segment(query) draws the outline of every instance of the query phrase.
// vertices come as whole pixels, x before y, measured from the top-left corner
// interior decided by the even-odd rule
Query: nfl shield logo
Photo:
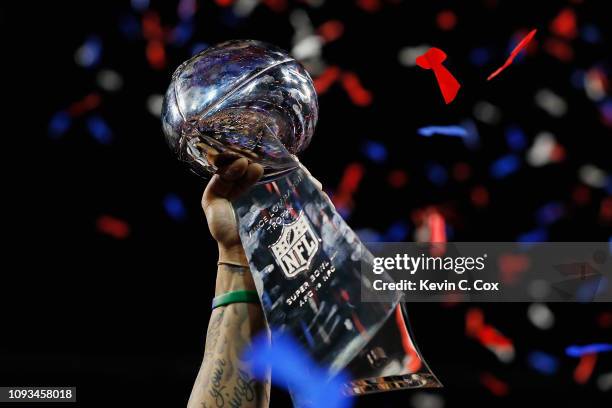
[[[318,249],[319,244],[318,240],[309,223],[301,211],[296,220],[292,223],[283,225],[283,229],[277,241],[269,247],[273,254],[278,265],[280,265],[284,273],[287,278],[293,278],[302,271],[307,270],[312,260]]]

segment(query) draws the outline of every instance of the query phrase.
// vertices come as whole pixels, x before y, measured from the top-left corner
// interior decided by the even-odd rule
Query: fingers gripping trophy
[[[265,167],[262,179],[247,192],[232,202],[238,223],[240,236],[269,326],[279,332],[288,332],[299,340],[314,360],[327,368],[330,377],[344,368],[353,379],[345,388],[345,394],[352,395],[399,389],[441,386],[422,358],[411,338],[400,294],[394,302],[361,303],[361,291],[372,285],[362,285],[361,262],[372,262],[372,256],[337,212],[329,200],[294,156],[307,147],[311,140],[318,115],[317,97],[311,78],[300,64],[280,49],[257,41],[231,41],[206,49],[178,67],[165,96],[162,115],[163,127],[168,144],[180,160],[185,162],[195,174],[209,179],[216,171],[215,160],[225,155],[242,156]]]

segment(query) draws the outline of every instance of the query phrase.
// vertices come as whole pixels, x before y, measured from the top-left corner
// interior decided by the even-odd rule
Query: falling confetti
[[[489,81],[497,76],[504,70],[513,63],[514,60],[521,51],[526,48],[529,43],[535,35],[537,31],[536,28],[528,33],[517,45],[512,51],[510,55],[503,65],[487,77],[487,81]]]
[[[441,63],[447,59],[446,53],[438,48],[433,47],[416,59],[416,64],[423,69],[433,70],[444,99],[445,103],[448,104],[454,100],[461,86],[452,74]]]
[[[243,354],[243,360],[247,361],[253,375],[260,380],[265,379],[271,370],[274,374],[271,378],[273,383],[286,388],[296,395],[298,406],[304,406],[338,408],[349,408],[353,401],[342,394],[343,386],[349,379],[341,372],[330,378],[323,368],[318,367],[303,350],[301,346],[287,334],[273,332],[271,344],[267,334],[261,334],[254,339],[251,345]]]

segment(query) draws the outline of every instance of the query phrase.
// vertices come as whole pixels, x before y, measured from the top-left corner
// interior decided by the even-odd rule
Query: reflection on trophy
[[[372,262],[372,256],[293,156],[306,148],[312,137],[318,114],[317,98],[311,78],[301,65],[278,48],[255,41],[230,41],[208,49],[182,64],[175,72],[165,97],[162,116],[164,131],[171,150],[196,173],[207,178],[215,173],[214,156],[224,153],[244,156],[265,168],[263,179],[244,195],[233,202],[243,246],[249,262],[267,322],[271,328],[288,332],[300,341],[314,360],[328,368],[330,376],[344,368],[354,380],[344,390],[350,395],[409,388],[441,386],[420,355],[412,339],[400,295],[392,302],[366,303],[360,301],[362,288],[361,262]]]

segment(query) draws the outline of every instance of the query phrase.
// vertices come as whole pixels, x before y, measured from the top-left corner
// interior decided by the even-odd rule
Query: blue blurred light
[[[77,55],[77,61],[81,66],[88,67],[92,67],[96,66],[99,62],[101,58],[102,50],[102,43],[101,39],[97,36],[91,36],[86,39],[83,45],[79,49]]]
[[[585,71],[580,69],[576,69],[572,74],[570,78],[570,81],[572,85],[575,89],[584,89],[585,85]]]
[[[592,24],[584,24],[581,29],[581,35],[584,41],[591,43],[597,43],[601,41],[601,35],[600,31],[598,27]]]
[[[184,205],[183,200],[175,194],[171,193],[165,196],[163,200],[163,205],[168,216],[176,221],[184,221],[187,217],[187,212]]]
[[[528,354],[528,362],[531,367],[535,370],[543,374],[547,375],[551,375],[557,372],[559,367],[559,363],[557,358],[547,353],[539,351],[534,351]]]
[[[596,296],[606,291],[608,284],[608,279],[604,276],[596,277],[593,279],[582,282],[577,289],[575,297],[577,302],[584,303],[591,303]]]
[[[148,9],[150,5],[150,0],[131,0],[131,5],[133,9],[140,12],[144,11]]]
[[[186,44],[190,40],[193,35],[194,31],[194,26],[192,22],[185,20],[187,21],[182,21],[173,29],[171,39],[172,37],[172,43],[177,46],[182,46]]]
[[[372,229],[366,229],[361,229],[355,230],[355,232],[361,241],[365,243],[370,242],[382,242],[383,238],[380,233]]]
[[[515,126],[511,126],[505,131],[506,139],[507,143],[513,151],[519,151],[525,149],[527,145],[527,139],[523,131],[519,127]]]
[[[197,9],[197,5],[196,0],[180,0],[178,6],[178,10],[177,10],[180,20],[186,20],[191,19],[194,15]]]
[[[137,17],[132,14],[123,14],[119,19],[119,28],[121,32],[126,38],[131,39],[136,39],[140,36],[141,30],[140,26],[140,22]]]
[[[207,43],[200,42],[193,44],[193,46],[191,48],[191,54],[194,55],[208,48],[209,46]]]
[[[543,229],[537,229],[520,235],[517,239],[518,242],[527,243],[539,242],[543,242],[547,241],[548,237],[548,232]]]
[[[483,66],[489,62],[491,58],[490,52],[487,48],[483,47],[479,47],[471,50],[469,56],[470,62],[474,65],[479,67]]]
[[[512,154],[504,156],[494,162],[491,166],[490,172],[493,178],[501,179],[515,172],[519,169],[520,165],[520,161],[518,157]]]
[[[448,179],[448,175],[445,167],[437,163],[431,163],[426,166],[426,171],[429,181],[438,186],[444,185]]]
[[[409,231],[408,226],[406,222],[401,220],[392,224],[386,232],[383,237],[383,241],[388,242],[399,242],[403,241],[407,238]]]
[[[536,214],[536,218],[539,224],[547,225],[555,222],[559,219],[564,215],[565,211],[564,205],[560,202],[551,202],[546,204],[539,209]]]
[[[96,115],[91,117],[87,121],[87,127],[90,134],[100,143],[104,144],[108,144],[112,142],[112,132],[107,124],[102,117]]]
[[[53,115],[50,121],[48,129],[49,135],[54,138],[57,138],[65,133],[71,126],[72,120],[68,113],[62,111]]]
[[[367,141],[363,143],[362,150],[363,154],[371,160],[377,163],[382,163],[387,159],[388,155],[387,149],[384,144],[374,141]]]

